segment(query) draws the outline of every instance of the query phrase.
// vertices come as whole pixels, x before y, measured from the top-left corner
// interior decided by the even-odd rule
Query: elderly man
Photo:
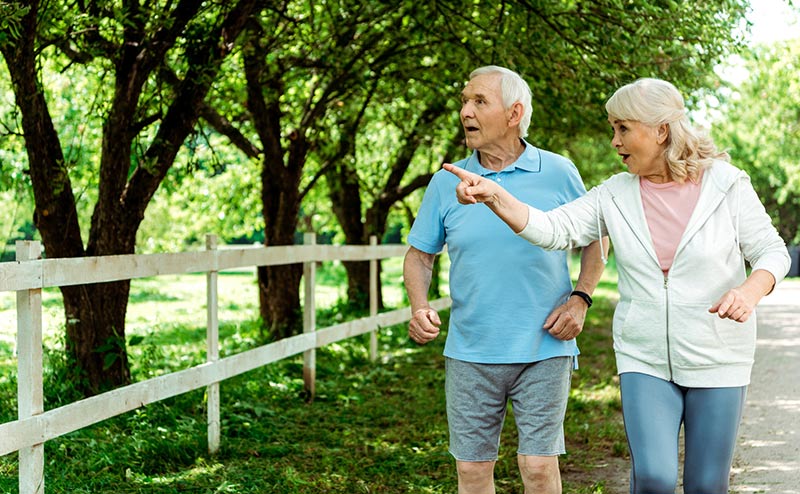
[[[558,455],[565,453],[563,424],[571,377],[579,351],[574,339],[581,331],[592,293],[603,271],[597,243],[585,247],[579,278],[573,290],[565,251],[546,252],[518,237],[487,208],[467,208],[459,205],[455,193],[458,177],[441,170],[431,180],[408,238],[409,248],[404,261],[404,279],[413,315],[408,336],[421,345],[438,337],[441,320],[427,300],[434,257],[447,245],[451,261],[450,290],[453,302],[445,348],[447,413],[450,436],[450,451],[457,463],[459,494],[495,493],[493,471],[498,454],[500,434],[510,399],[519,435],[518,462],[526,493],[561,493]],[[526,82],[514,71],[490,65],[473,71],[462,93],[461,120],[472,155],[455,165],[494,180],[520,199],[544,210],[551,210],[586,193],[577,168],[568,159],[533,146],[524,140],[531,118],[531,92]]]

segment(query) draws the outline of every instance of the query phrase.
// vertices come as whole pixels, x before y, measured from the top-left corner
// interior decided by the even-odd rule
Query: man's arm
[[[600,241],[593,242],[582,249],[581,258],[581,267],[578,279],[575,286],[575,290],[586,293],[591,296],[600,280],[604,269],[605,265],[602,259],[600,248],[602,240],[603,252],[608,252],[609,242],[607,237],[603,237]]]
[[[431,281],[435,255],[423,252],[413,247],[409,247],[404,260],[403,270],[404,282],[412,312],[412,316],[409,325],[409,337],[418,343],[423,344],[429,342],[438,336],[441,322],[437,312],[428,304],[428,293]]]
[[[544,327],[553,336],[562,340],[569,340],[578,336],[582,330],[586,314],[589,307],[586,301],[578,296],[571,296],[565,303],[555,309],[548,317],[545,322]],[[604,269],[600,249],[600,242],[603,242],[603,250],[607,252],[609,240],[605,237],[599,241],[595,241],[583,248],[581,255],[581,270],[574,290],[583,292],[591,296],[600,280]]]

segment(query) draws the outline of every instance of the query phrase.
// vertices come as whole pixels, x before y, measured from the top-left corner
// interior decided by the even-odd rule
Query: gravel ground
[[[773,293],[763,299],[758,309],[759,330],[755,364],[741,427],[731,486],[731,493],[800,494],[800,279],[786,279]]]

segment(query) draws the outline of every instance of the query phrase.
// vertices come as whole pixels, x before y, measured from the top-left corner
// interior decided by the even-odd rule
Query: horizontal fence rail
[[[220,442],[219,383],[259,367],[302,353],[304,357],[304,383],[312,397],[315,389],[315,350],[326,345],[370,332],[370,355],[375,360],[377,351],[376,332],[382,328],[409,321],[411,314],[407,307],[378,314],[378,260],[403,256],[408,248],[402,245],[378,245],[374,237],[368,246],[346,246],[316,245],[314,234],[305,234],[303,246],[250,247],[218,249],[216,236],[207,236],[206,251],[144,255],[128,255],[59,259],[40,259],[41,248],[39,242],[17,242],[17,261],[0,263],[0,292],[17,292],[18,420],[0,424],[0,456],[19,451],[19,494],[44,494],[44,442],[149,404],[205,387],[207,388],[208,438],[209,453],[217,452]],[[207,363],[132,384],[47,411],[43,410],[42,327],[41,289],[46,288],[136,279],[164,275],[206,272],[207,310]],[[303,333],[224,358],[219,358],[217,279],[218,272],[248,267],[284,265],[304,263]],[[316,262],[337,261],[370,261],[370,316],[321,329],[316,328],[315,309]],[[447,297],[430,302],[436,310],[447,309],[452,301]]]
[[[310,262],[335,261],[366,261],[403,256],[408,248],[401,245],[348,246],[317,245],[250,247],[208,251],[141,255],[136,254],[111,256],[55,259],[38,259],[27,261],[0,262],[0,291],[15,291],[116,281],[165,275],[222,271],[245,267],[284,265]]]

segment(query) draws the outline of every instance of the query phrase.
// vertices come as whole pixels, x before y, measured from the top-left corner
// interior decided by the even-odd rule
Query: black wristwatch
[[[590,295],[582,291],[576,290],[575,290],[571,292],[570,297],[574,296],[578,296],[586,302],[587,306],[587,308],[591,307],[593,303],[593,301]]]

